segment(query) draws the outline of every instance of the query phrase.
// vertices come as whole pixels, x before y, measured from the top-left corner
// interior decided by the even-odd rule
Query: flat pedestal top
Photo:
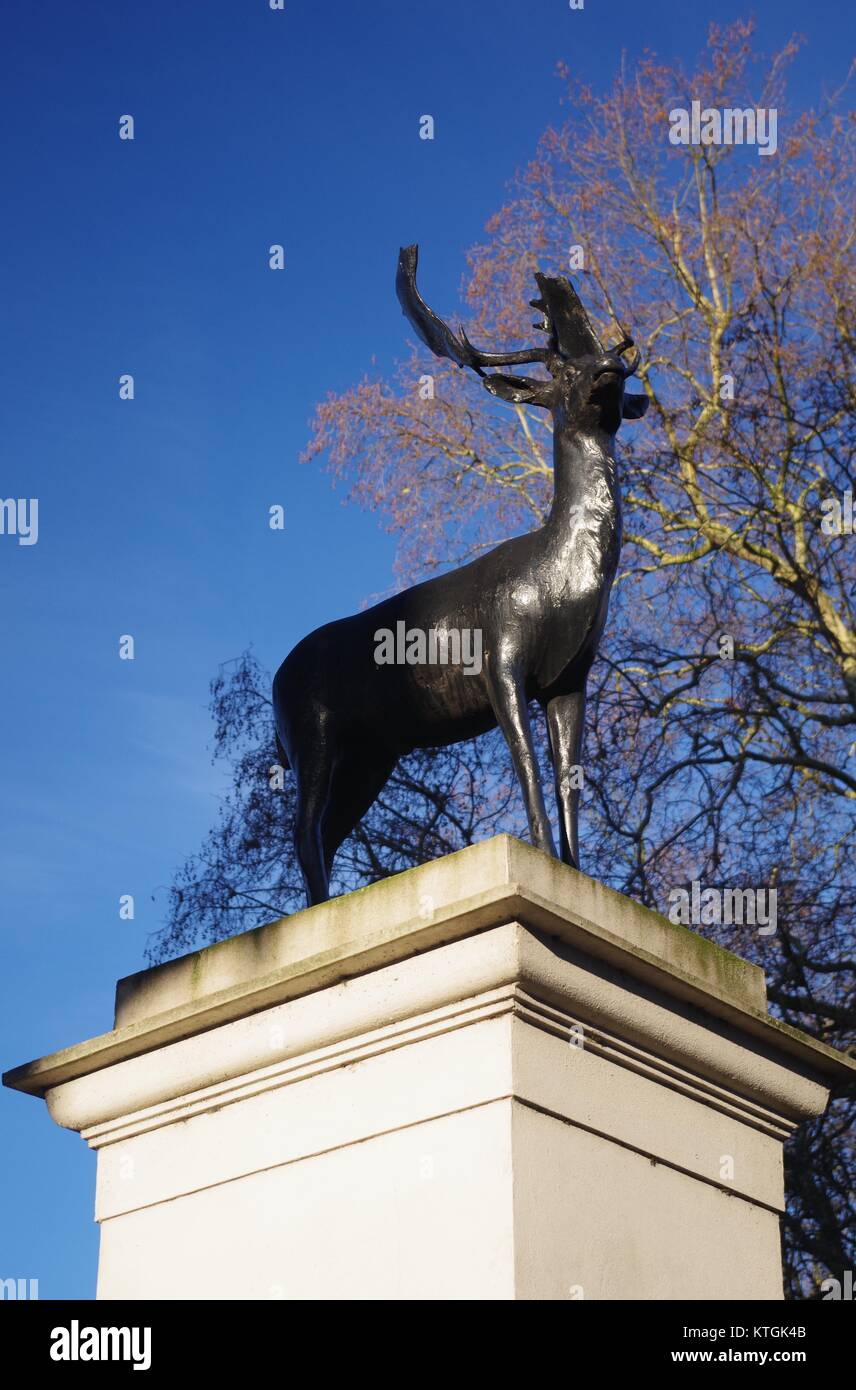
[[[180,1039],[506,923],[517,922],[576,951],[758,1037],[821,1077],[839,1076],[856,1071],[856,1061],[768,1017],[763,970],[514,838],[498,837],[117,982],[114,1030],[8,1071],[2,1079],[7,1086],[40,1096],[55,1086]]]

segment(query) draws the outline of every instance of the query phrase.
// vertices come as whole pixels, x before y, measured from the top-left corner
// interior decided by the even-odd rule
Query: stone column
[[[102,1298],[499,1299],[781,1299],[779,1219],[783,1204],[782,1144],[800,1121],[823,1112],[833,1079],[856,1070],[854,1061],[768,1017],[763,971],[510,837],[501,837],[118,982],[114,1030],[7,1073],[4,1084],[44,1097],[56,1123],[78,1131],[97,1153],[96,1217],[101,1227],[98,1296]]]

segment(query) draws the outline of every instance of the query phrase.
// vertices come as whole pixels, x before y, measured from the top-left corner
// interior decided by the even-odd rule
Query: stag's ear
[[[622,417],[627,420],[634,420],[642,418],[645,414],[649,406],[649,397],[643,393],[625,393],[623,403]]]
[[[536,405],[549,409],[553,406],[554,382],[502,373],[493,373],[483,378],[483,385],[490,393],[507,402]]]

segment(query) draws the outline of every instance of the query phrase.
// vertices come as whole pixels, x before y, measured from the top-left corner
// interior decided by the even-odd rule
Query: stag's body
[[[540,380],[497,375],[484,378],[489,389],[507,399],[526,400],[549,409],[553,415],[555,488],[550,514],[542,527],[504,542],[467,565],[413,587],[357,615],[324,626],[301,640],[280,668],[273,683],[277,736],[298,780],[298,806],[295,840],[311,903],[326,898],[334,853],[380,792],[399,758],[415,748],[447,745],[474,737],[499,725],[507,739],[524,795],[533,843],[556,854],[532,742],[527,705],[536,700],[546,711],[560,817],[560,854],[565,861],[577,865],[578,767],[583,727],[586,681],[604,625],[621,545],[621,504],[613,439],[621,416],[624,374],[617,353],[605,354],[595,339],[589,374],[581,390],[577,371],[554,361],[550,372],[566,372],[563,388]],[[424,632],[481,632],[481,670],[451,664],[377,665],[377,633],[400,625]],[[434,322],[413,318],[430,347],[452,354]],[[568,284],[539,278],[540,288]]]

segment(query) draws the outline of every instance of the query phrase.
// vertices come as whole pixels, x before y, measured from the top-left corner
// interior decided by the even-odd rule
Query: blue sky
[[[471,245],[546,124],[563,118],[558,60],[598,85],[610,81],[623,48],[694,58],[708,27],[748,12],[739,4],[698,7],[591,0],[577,13],[563,0],[492,0],[489,6],[450,0],[288,0],[282,13],[263,0],[6,1],[3,24],[4,252],[0,265],[6,329],[0,400],[3,446],[0,497],[39,498],[39,542],[27,547],[0,535],[4,641],[0,1068],[4,1069],[110,1028],[114,980],[142,966],[146,936],[161,924],[166,885],[213,820],[222,777],[210,764],[207,685],[217,666],[251,644],[272,670],[302,634],[390,585],[394,544],[371,517],[343,505],[319,467],[299,465],[313,402],[394,361],[408,334],[392,289],[398,245],[419,240],[428,298],[450,310]],[[93,1297],[95,1284],[94,1157],[76,1135],[55,1128],[40,1101],[1,1092],[0,1278],[38,1278],[41,1297]],[[771,52],[796,29],[809,40],[792,70],[791,100],[811,103],[846,74],[845,11],[831,0],[783,0],[758,13],[760,48]],[[119,920],[119,895],[135,895],[135,921]],[[135,400],[119,401],[118,377],[134,374]],[[135,141],[118,140],[119,116],[134,115]],[[268,507],[285,506],[285,531],[268,529]],[[119,661],[120,635],[135,636],[135,661]],[[270,244],[284,245],[286,269],[268,269]],[[436,119],[434,142],[418,139],[421,114]]]

